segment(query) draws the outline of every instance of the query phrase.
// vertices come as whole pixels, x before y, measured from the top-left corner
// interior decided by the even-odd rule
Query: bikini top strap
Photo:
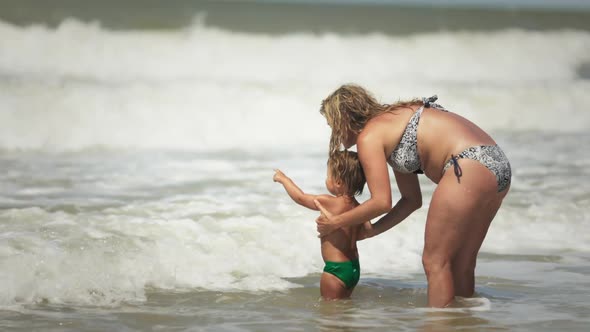
[[[430,97],[423,97],[422,100],[424,107],[428,107],[435,108],[437,109],[446,111],[446,109],[442,106],[434,102],[439,99],[437,95],[433,95]]]

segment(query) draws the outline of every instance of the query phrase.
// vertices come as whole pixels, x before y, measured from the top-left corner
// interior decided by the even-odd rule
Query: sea
[[[590,315],[590,1],[501,1],[453,0],[443,1],[327,1],[51,0],[0,0],[0,331],[536,331],[589,331]],[[388,232],[359,243],[362,277],[350,300],[321,301],[318,281],[323,267],[314,219],[319,213],[295,204],[272,178],[275,169],[282,169],[305,193],[327,194],[324,184],[330,129],[319,112],[321,100],[343,83],[360,83],[384,103],[437,94],[440,104],[478,124],[495,138],[510,160],[513,172],[512,186],[481,248],[476,271],[476,296],[457,299],[449,309],[428,309],[426,283],[421,261],[425,221],[434,185],[421,176],[424,206]],[[400,198],[392,177],[392,200]],[[368,199],[368,189],[358,200]]]

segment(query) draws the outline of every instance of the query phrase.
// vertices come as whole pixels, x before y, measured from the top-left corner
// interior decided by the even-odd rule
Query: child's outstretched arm
[[[315,199],[321,198],[328,195],[317,195],[307,194],[302,191],[292,180],[281,171],[279,169],[275,169],[275,173],[273,177],[273,181],[281,183],[290,197],[298,204],[313,210],[319,211],[314,202]]]

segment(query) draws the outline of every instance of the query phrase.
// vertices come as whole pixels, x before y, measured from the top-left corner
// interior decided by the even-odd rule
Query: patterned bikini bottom
[[[452,157],[445,165],[443,169],[443,175],[449,167],[454,166],[455,175],[459,178],[462,174],[462,170],[458,164],[457,159],[467,158],[468,159],[475,160],[481,163],[495,175],[498,187],[498,192],[501,192],[507,188],[511,181],[511,166],[506,156],[502,150],[498,145],[483,145],[479,146],[469,147],[457,155]]]

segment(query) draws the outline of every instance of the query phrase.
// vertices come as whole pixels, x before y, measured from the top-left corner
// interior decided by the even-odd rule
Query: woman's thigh
[[[489,224],[482,221],[484,215],[493,216],[497,210],[496,204],[492,204],[506,194],[497,192],[497,183],[495,177],[487,168],[477,161],[463,159],[459,161],[462,171],[462,175],[458,180],[451,168],[444,174],[433,194],[428,213],[425,234],[424,253],[425,259],[449,262],[461,251],[465,249],[464,245],[468,243],[479,248],[476,242],[480,245],[483,240],[472,241],[473,234],[480,234],[484,236]],[[493,213],[489,210],[494,209]]]

